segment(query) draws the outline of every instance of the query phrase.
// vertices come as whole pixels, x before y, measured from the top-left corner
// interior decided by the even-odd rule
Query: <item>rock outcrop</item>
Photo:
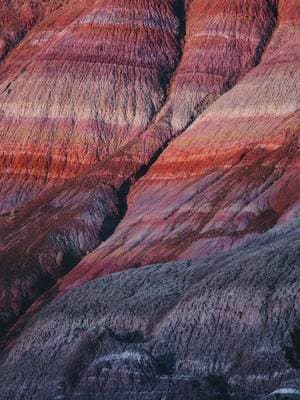
[[[133,399],[155,399],[159,398],[176,399],[226,399],[225,395],[212,397],[203,394],[202,376],[222,376],[233,394],[242,399],[253,399],[285,386],[295,375],[286,363],[283,349],[286,335],[295,317],[300,312],[299,283],[300,226],[298,222],[275,228],[248,244],[230,252],[205,258],[201,261],[181,261],[131,270],[95,280],[72,291],[54,301],[29,320],[21,335],[12,342],[0,358],[0,391],[4,400],[20,400],[29,393],[32,400],[47,396],[68,399],[82,398]]]
[[[273,392],[269,395],[264,397],[262,400],[273,400],[277,399],[279,400],[283,399],[288,400],[296,400],[300,399],[300,391],[296,389],[292,388],[282,388],[284,389],[280,389]]]
[[[136,0],[129,3],[124,0],[72,0],[68,2],[23,2],[28,13],[16,13],[13,20],[10,16],[16,3],[6,1],[0,35],[12,28],[12,35],[3,48],[0,72],[0,333],[3,337],[0,358],[0,392],[5,400],[47,397],[65,399],[81,398],[134,399],[198,399],[225,400],[231,394],[242,397],[264,395],[284,386],[294,375],[285,362],[282,348],[289,325],[300,311],[299,286],[300,157],[299,150],[300,13],[299,0],[188,0]]]
[[[1,12],[0,21],[0,61],[4,59],[8,52],[16,46],[23,38],[26,34],[34,25],[50,15],[64,5],[68,4],[68,0],[52,0],[48,1],[20,0],[0,0],[0,7]]]
[[[181,20],[180,7],[175,7],[176,0],[166,2],[134,1],[129,9],[125,1],[99,1],[75,2],[33,30],[7,60],[0,73],[1,110],[0,133],[2,147],[1,166],[2,197],[1,208],[6,211],[25,202],[54,181],[56,185],[70,177],[76,176],[87,167],[108,156],[124,145],[138,133],[143,131],[161,107],[166,96],[166,86],[180,56]]]
[[[84,259],[68,276],[63,285],[73,285],[74,281],[82,282],[101,275],[126,268],[175,259],[197,258],[233,248],[253,238],[277,224],[299,217],[300,181],[299,133],[300,129],[299,98],[299,68],[300,56],[299,47],[294,47],[300,38],[299,22],[300,18],[299,12],[288,17],[286,7],[287,3],[282,2],[279,11],[279,25],[259,65],[251,71],[232,89],[213,104],[178,138],[172,142],[146,175],[134,187],[128,197],[128,211],[114,234],[94,252]]]
[[[93,2],[68,7],[33,30],[19,48],[10,55],[1,71],[3,92],[2,97],[4,113],[0,121],[3,153],[1,185],[2,209],[7,211],[2,216],[2,273],[5,278],[1,302],[14,320],[37,296],[36,288],[45,280],[49,286],[77,263],[88,251],[92,250],[112,232],[126,210],[126,195],[132,184],[147,170],[170,140],[178,135],[212,102],[257,64],[275,26],[277,13],[275,3],[257,0],[253,2],[240,1],[235,5],[228,1],[201,2],[193,0],[186,9],[175,1],[161,2],[137,2],[136,7],[129,10],[125,3]],[[62,268],[56,264],[60,253],[66,254],[67,267]],[[25,287],[21,282],[24,275],[29,279]],[[29,54],[31,58],[24,68],[24,60]],[[74,207],[74,193],[79,196]],[[43,221],[50,221],[45,230]],[[175,250],[170,259],[175,258]],[[123,268],[127,267],[125,258]]]

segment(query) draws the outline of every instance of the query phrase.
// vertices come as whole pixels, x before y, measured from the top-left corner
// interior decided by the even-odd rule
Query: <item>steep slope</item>
[[[204,109],[258,62],[262,51],[275,25],[277,10],[274,3],[262,1],[196,1],[190,2],[184,23],[184,11],[176,2],[137,2],[137,9],[127,9],[124,3],[92,2],[58,15],[35,30],[11,56],[1,71],[5,78],[3,99],[9,117],[3,116],[3,185],[1,190],[3,209],[8,209],[14,204],[21,204],[33,195],[37,198],[12,212],[2,216],[1,247],[1,273],[2,289],[1,308],[4,312],[3,327],[10,325],[37,295],[36,287],[49,286],[76,264],[80,258],[108,237],[126,210],[126,195],[131,184],[144,173],[172,137],[176,136]],[[179,45],[185,26],[186,34],[181,61],[168,86],[167,79],[179,58]],[[124,45],[125,35],[138,31],[132,54]],[[12,88],[5,85],[12,72],[17,76]],[[30,62],[24,72],[24,58],[32,54]],[[66,84],[70,89],[70,102],[65,101]],[[77,54],[78,49],[83,49],[82,55]],[[153,107],[149,104],[159,98]],[[168,87],[165,98],[163,89]],[[105,159],[92,165],[99,158]],[[109,46],[112,40],[116,48]],[[26,274],[26,285],[22,282]],[[59,186],[67,178],[67,183]]]
[[[279,10],[279,25],[265,54],[260,65],[247,74],[231,91],[224,95],[204,112],[187,131],[171,144],[146,175],[135,185],[128,198],[128,212],[114,234],[94,252],[84,259],[64,280],[63,287],[91,279],[101,275],[126,268],[175,259],[197,258],[235,247],[269,229],[279,221],[295,218],[299,213],[300,187],[300,173],[299,142],[300,122],[299,111],[300,99],[299,38],[300,8],[295,7],[292,13],[288,2],[282,1]]]
[[[69,2],[68,0],[55,0],[45,1],[23,0],[0,0],[0,7],[1,12],[0,19],[0,61],[4,59],[4,58],[11,49],[18,44],[25,35],[33,26],[44,18],[48,17],[53,12]]]
[[[97,161],[108,156],[146,128],[163,103],[170,74],[178,62],[180,41],[187,25],[186,43],[182,60],[169,90],[168,101],[148,133],[162,145],[185,128],[199,112],[230,87],[243,74],[259,61],[260,55],[275,24],[276,14],[275,2],[220,1],[204,2],[197,0],[191,2],[185,23],[182,2],[170,1],[163,3],[159,2],[139,1],[129,10],[124,2],[116,3],[91,1],[64,8],[61,14],[39,26],[10,58],[0,73],[1,106],[0,135],[3,149],[1,164],[1,209],[7,211],[33,197],[51,181],[63,180],[80,172]],[[150,149],[146,156],[151,158],[154,151]]]
[[[299,0],[262,1],[224,0],[202,1],[133,1],[129,10],[126,1],[102,1],[74,2],[36,27],[8,57],[0,69],[1,141],[1,205],[0,332],[5,332],[34,301],[38,300],[6,336],[0,358],[0,394],[6,400],[51,398],[64,399],[86,398],[195,400],[226,399],[225,393],[213,393],[212,382],[225,391],[225,385],[216,375],[223,375],[241,399],[268,393],[284,385],[294,375],[284,361],[283,348],[289,326],[300,311],[299,284],[300,231],[299,110],[300,13]],[[144,266],[150,263],[157,265],[104,276],[121,270]],[[83,258],[65,278],[60,279]]]
[[[89,283],[54,301],[29,321],[22,334],[0,358],[0,391],[4,400],[52,398],[71,399],[149,399],[196,400],[225,399],[224,394],[210,397],[203,385],[201,377],[210,374],[225,376],[237,398],[245,400],[255,398],[247,396],[265,394],[285,384],[294,375],[285,362],[283,351],[287,331],[295,315],[300,312],[299,282],[300,266],[300,220],[293,223],[274,228],[251,243],[234,251],[196,261],[161,264],[115,274]]]
[[[76,175],[88,166],[109,155],[122,146],[138,133],[144,130],[164,101],[166,85],[180,55],[179,49],[181,30],[180,7],[175,7],[177,1],[135,1],[129,9],[125,1],[98,1],[75,2],[36,28],[10,57],[0,72],[0,101],[1,107],[0,136],[2,149],[1,166],[1,209],[8,210],[23,203],[52,181],[61,181]]]

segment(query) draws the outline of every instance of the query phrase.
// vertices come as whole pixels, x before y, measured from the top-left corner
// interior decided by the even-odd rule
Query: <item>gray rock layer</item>
[[[0,391],[2,400],[77,399],[219,399],[225,400],[227,387],[217,376],[221,375],[230,384],[233,397],[237,393],[244,399],[268,394],[294,377],[294,373],[285,362],[283,348],[290,325],[300,311],[299,279],[300,275],[300,220],[291,224],[278,226],[247,245],[233,251],[195,261],[177,262],[130,270],[93,281],[58,298],[29,320],[22,333],[7,347],[0,360]]]

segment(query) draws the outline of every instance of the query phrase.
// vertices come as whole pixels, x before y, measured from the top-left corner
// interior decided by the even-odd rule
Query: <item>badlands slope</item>
[[[3,60],[10,50],[12,50],[22,39],[29,30],[37,23],[50,15],[64,5],[68,4],[68,0],[55,0],[45,1],[23,0],[1,0],[0,3],[1,14],[0,23],[0,60]]]
[[[1,209],[5,211],[22,204],[43,189],[47,183],[57,183],[77,175],[90,165],[112,154],[145,128],[164,101],[166,84],[176,65],[180,52],[179,46],[181,31],[180,9],[174,7],[174,1],[164,2],[135,2],[130,9],[122,2],[88,1],[84,3],[76,1],[35,28],[6,61],[0,73],[1,111],[0,132],[2,144],[1,173],[2,188]]]
[[[300,38],[300,12],[291,14],[286,2],[282,2],[279,8],[278,25],[259,65],[239,80],[236,86],[210,106],[178,139],[174,140],[141,180],[133,188],[128,197],[128,211],[114,234],[92,254],[87,257],[69,275],[66,280],[72,282],[76,279],[85,279],[125,268],[175,259],[197,258],[230,249],[250,240],[279,223],[287,222],[299,215],[300,184],[299,165],[299,138],[300,116],[299,112],[300,48],[296,45]]]
[[[287,332],[293,320],[300,312],[299,270],[300,226],[298,221],[282,227],[277,227],[248,244],[232,251],[194,261],[179,261],[136,269],[110,275],[105,278],[94,280],[58,298],[29,319],[21,334],[13,340],[3,353],[0,362],[0,391],[4,399],[11,400],[50,398],[61,399],[155,400],[165,398],[169,400],[229,400],[227,389],[219,375],[230,385],[234,399],[259,399],[261,395],[292,384],[297,376],[286,364],[283,347],[288,340]]]
[[[276,24],[277,10],[272,2],[211,2],[193,1],[186,9],[181,2],[138,2],[135,8],[128,9],[123,1],[119,4],[107,2],[74,3],[36,27],[6,61],[1,70],[3,115],[0,122],[3,148],[1,187],[2,204],[1,261],[3,326],[11,324],[37,296],[78,263],[83,256],[108,237],[126,212],[128,191],[136,180],[145,173],[171,139],[177,136],[210,104],[258,63]]]
[[[0,210],[0,288],[0,334],[17,323],[3,340],[0,370],[4,378],[0,389],[5,399],[40,398],[44,392],[50,398],[138,398],[142,395],[154,400],[159,396],[174,399],[212,398],[225,400],[224,393],[214,393],[209,375],[223,375],[237,393],[252,396],[274,390],[293,376],[284,359],[282,350],[290,324],[299,312],[299,156],[300,0],[133,1],[129,8],[126,1],[70,1],[57,11],[50,7],[15,49],[10,51],[0,66]],[[111,273],[155,263],[156,265],[101,278]]]

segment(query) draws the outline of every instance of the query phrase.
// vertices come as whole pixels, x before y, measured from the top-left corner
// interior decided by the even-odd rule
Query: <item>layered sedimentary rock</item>
[[[92,254],[85,258],[66,279],[62,286],[91,279],[97,276],[130,267],[174,259],[197,258],[235,247],[269,229],[276,224],[299,217],[300,184],[299,179],[299,135],[300,129],[299,110],[299,46],[294,45],[299,41],[299,9],[295,8],[292,16],[288,14],[287,3],[282,2],[279,9],[279,26],[275,32],[259,66],[247,74],[232,90],[225,94],[205,111],[179,138],[172,142],[164,153],[154,164],[146,176],[135,185],[128,198],[128,211],[114,234]]]
[[[108,186],[98,184],[95,188],[91,182],[79,182],[77,187],[66,187],[62,190],[52,190],[50,195],[43,197],[44,203],[33,203],[29,205],[35,210],[34,217],[23,222],[24,212],[10,216],[7,224],[2,223],[2,234],[6,233],[5,239],[1,243],[1,263],[0,276],[1,286],[0,301],[1,305],[0,320],[0,334],[17,319],[36,298],[55,283],[57,279],[64,275],[81,260],[82,256],[91,250],[111,234],[116,223],[122,216],[123,201],[115,190]],[[98,196],[101,189],[101,197]],[[9,225],[13,224],[13,230]],[[17,225],[17,231],[14,230]]]
[[[4,319],[11,323],[36,296],[35,287],[45,280],[48,286],[77,263],[83,255],[92,250],[110,234],[126,210],[126,195],[130,187],[155,159],[171,138],[179,134],[203,110],[258,62],[274,27],[277,14],[275,4],[258,1],[252,2],[211,2],[193,1],[185,9],[182,3],[137,2],[136,7],[128,9],[125,3],[95,2],[71,6],[46,21],[29,35],[24,42],[9,58],[1,70],[3,91],[2,142],[2,208],[7,211],[14,205],[20,205],[17,209],[2,216],[2,273],[6,282],[2,294]],[[181,60],[166,91],[169,77],[179,59],[179,45],[186,30]],[[27,270],[28,285],[16,284],[20,282],[17,271],[23,276]],[[78,193],[81,187],[78,203],[74,210],[73,192]],[[25,204],[30,197],[37,197],[30,203]],[[51,221],[45,230],[43,226],[47,220]],[[58,186],[63,180],[68,180],[67,184]],[[111,193],[111,200],[107,201],[107,193]],[[67,261],[57,263],[57,257]],[[85,171],[82,177],[73,177]],[[128,265],[124,258],[124,268]]]
[[[97,161],[110,155],[145,129],[150,121],[154,121],[143,145],[139,144],[139,151],[144,150],[144,156],[148,162],[155,152],[186,127],[203,109],[231,86],[238,78],[257,63],[275,24],[276,8],[274,4],[258,0],[254,2],[209,2],[194,1],[185,9],[183,2],[170,1],[166,2],[138,2],[128,9],[125,3],[90,2],[71,5],[37,28],[10,58],[0,72],[2,152],[1,209],[8,210],[25,202],[45,187],[45,183],[74,176]],[[186,35],[182,60],[171,83],[166,100],[168,81],[178,62],[181,42],[186,28]],[[153,149],[148,137],[156,142]],[[149,148],[145,153],[145,142]]]
[[[147,267],[115,274],[89,283],[54,301],[29,321],[22,334],[2,356],[0,363],[1,382],[0,390],[4,399],[19,400],[29,393],[32,400],[43,397],[69,399],[81,398],[134,399],[154,399],[163,398],[176,400],[229,399],[224,392],[210,396],[208,388],[203,385],[202,376],[209,376],[216,388],[216,375],[221,376],[231,387],[232,393],[242,400],[269,393],[294,378],[294,372],[286,365],[283,348],[287,338],[286,334],[295,315],[300,312],[299,283],[299,270],[300,233],[299,222],[275,228],[246,246],[217,256],[208,257],[200,261],[184,261]]]
[[[3,213],[1,219],[1,312],[1,328],[11,322],[38,294],[79,261],[86,252],[94,248],[111,232],[123,211],[123,198],[112,186],[104,185],[97,179],[75,179],[69,184],[59,187],[60,183],[79,174],[83,169],[108,155],[129,141],[131,137],[145,128],[165,99],[165,87],[179,57],[179,43],[181,35],[181,7],[175,7],[175,2],[136,2],[133,8],[128,8],[126,2],[91,2],[75,2],[54,16],[47,19],[27,36],[20,46],[12,53],[1,69],[1,118],[0,122],[1,150],[1,210],[10,210],[18,205],[11,213]],[[33,202],[21,209],[23,203],[33,198]],[[51,190],[44,192],[47,187],[51,186]]]
[[[113,2],[95,1],[75,2],[36,28],[9,58],[0,73],[1,111],[0,130],[2,154],[1,160],[2,210],[8,210],[30,198],[48,182],[63,180],[76,175],[88,166],[109,155],[122,146],[138,133],[144,130],[164,101],[166,85],[179,57],[179,44],[181,32],[180,7],[175,7],[175,0],[166,2],[136,1],[128,8],[125,1]]]
[[[47,17],[64,5],[68,3],[68,0],[51,0],[46,2],[42,1],[25,0],[0,0],[0,7],[1,12],[0,23],[0,61],[3,60],[9,51],[20,42],[25,35],[33,26],[44,18]]]
[[[0,358],[4,399],[17,399],[29,393],[32,398],[41,398],[41,393],[60,398],[102,396],[103,387],[108,398],[163,397],[179,400],[209,398],[211,375],[222,374],[238,392],[268,393],[292,375],[284,361],[282,347],[289,323],[299,311],[299,154],[299,1],[155,1],[134,1],[129,8],[125,1],[91,1],[74,2],[38,25],[8,57],[0,69],[1,208],[0,333],[5,332],[42,292],[46,291],[9,333],[3,345],[10,344]],[[82,286],[86,282],[114,272],[151,263],[158,265],[105,278]],[[33,314],[56,295],[60,296],[32,319]],[[170,265],[161,264],[173,260],[182,260]],[[79,263],[63,280],[59,279]],[[24,326],[20,338],[14,338]]]

